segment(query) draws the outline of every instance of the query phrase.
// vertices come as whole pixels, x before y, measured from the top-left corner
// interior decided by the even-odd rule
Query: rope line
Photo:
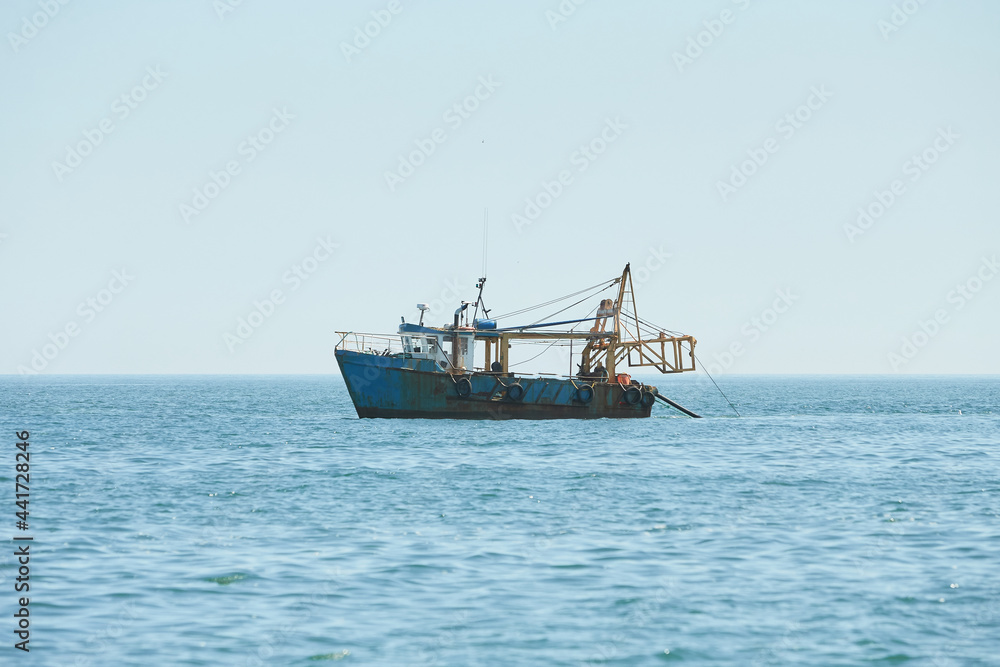
[[[609,286],[617,283],[621,279],[617,277],[613,279],[604,281],[597,284],[570,294],[539,304],[500,315],[495,316],[494,319],[502,319],[518,315],[557,303],[566,299],[571,298],[596,289],[596,288]]]
[[[592,298],[601,292],[609,288],[612,285],[608,285],[588,295],[576,302],[556,312],[545,317],[527,326],[533,326],[539,324],[539,323],[552,318]]]
[[[632,317],[630,313],[624,313],[630,319],[648,327],[653,327],[653,330],[646,329],[650,333],[656,333],[660,330],[675,336],[683,336],[684,334],[669,329],[665,327],[659,327],[652,323],[641,318]],[[695,358],[699,366],[707,375],[715,387],[738,416],[742,417],[738,410],[732,402],[719,386],[700,359],[696,354]]]
[[[700,359],[695,354],[695,357],[699,365],[705,372],[716,388],[725,399],[730,406],[736,413],[739,418],[741,415],[733,404],[728,398],[718,385],[707,369],[702,363]]]
[[[528,359],[518,362],[512,364],[508,364],[508,367],[511,367],[530,362],[537,358],[546,352],[559,340],[556,339],[540,352],[536,355]]]

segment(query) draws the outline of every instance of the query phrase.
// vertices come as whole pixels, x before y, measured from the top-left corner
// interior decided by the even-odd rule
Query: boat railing
[[[386,356],[404,352],[401,340],[399,335],[355,332],[335,332],[341,336],[334,349]]]

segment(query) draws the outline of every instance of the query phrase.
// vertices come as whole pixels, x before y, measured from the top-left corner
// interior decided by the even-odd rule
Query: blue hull
[[[578,390],[588,384],[580,380],[531,377],[478,372],[454,376],[439,370],[433,361],[350,351],[337,349],[335,355],[357,413],[361,418],[535,419],[643,418],[650,415],[652,405],[628,404],[624,389],[616,383],[593,383],[589,401],[586,392]],[[523,395],[515,400],[509,387],[516,382],[523,388]],[[468,381],[468,387],[460,386],[461,378]]]

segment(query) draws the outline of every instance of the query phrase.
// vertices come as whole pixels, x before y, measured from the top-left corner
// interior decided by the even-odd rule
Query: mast
[[[618,296],[614,304],[613,319],[613,335],[609,340],[607,344],[607,351],[605,363],[605,367],[608,373],[608,381],[613,382],[616,377],[616,368],[617,346],[622,337],[622,327],[620,317],[626,291],[626,280],[631,291],[630,263],[627,263],[620,278]]]

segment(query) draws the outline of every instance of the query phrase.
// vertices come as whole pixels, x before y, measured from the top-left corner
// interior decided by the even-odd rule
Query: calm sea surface
[[[0,378],[0,483],[7,507],[0,534],[8,545],[0,559],[0,663],[52,665],[585,665],[859,665],[1000,665],[1000,378],[727,377],[719,382],[743,415],[739,419],[708,381],[685,377],[656,379],[662,392],[707,417],[691,420],[657,404],[650,420],[479,422],[357,419],[340,377],[10,377]],[[31,534],[30,656],[14,649],[14,534]],[[14,430],[30,430],[30,531],[14,529]]]

